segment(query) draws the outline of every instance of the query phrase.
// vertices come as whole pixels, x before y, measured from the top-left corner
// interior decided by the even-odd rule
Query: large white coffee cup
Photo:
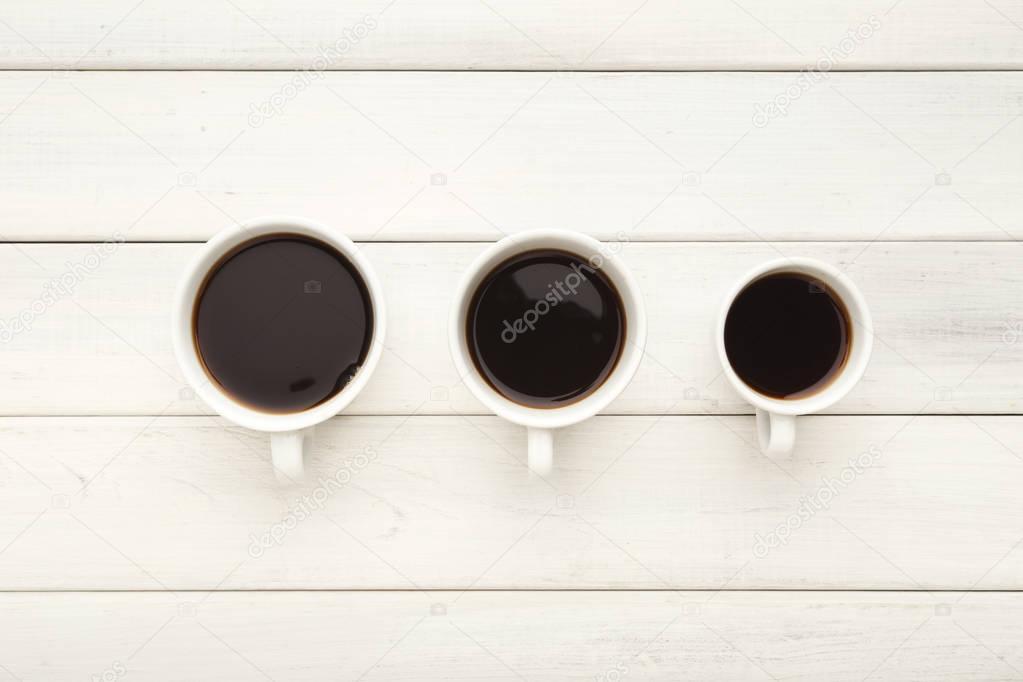
[[[485,250],[467,269],[455,291],[449,326],[449,340],[454,363],[462,380],[479,400],[495,414],[517,424],[527,427],[528,464],[531,471],[542,476],[551,472],[553,459],[553,433],[555,429],[576,424],[598,413],[616,398],[629,383],[641,361],[646,339],[646,315],[639,289],[633,277],[615,253],[615,245],[606,245],[588,236],[564,230],[547,229],[522,232],[505,238]],[[620,296],[625,319],[625,328],[621,354],[612,372],[596,390],[578,401],[552,408],[531,407],[512,401],[496,391],[479,373],[470,352],[466,331],[468,308],[480,284],[498,265],[518,254],[539,249],[556,249],[572,253],[602,272],[612,283]]]
[[[314,426],[334,416],[349,404],[368,382],[383,350],[386,315],[381,287],[369,262],[353,242],[343,235],[317,222],[295,217],[275,216],[250,221],[224,229],[202,246],[189,263],[180,281],[174,303],[172,335],[176,357],[186,380],[202,400],[223,417],[241,426],[259,431],[269,432],[273,466],[280,482],[300,482],[304,473],[303,451],[309,444]],[[274,413],[259,411],[239,401],[224,390],[207,372],[199,355],[193,328],[194,305],[208,274],[228,254],[245,243],[264,236],[282,233],[302,235],[324,243],[344,255],[358,272],[365,284],[373,311],[372,337],[365,361],[351,380],[342,390],[327,400],[303,411],[287,413]]]
[[[836,267],[824,262],[807,258],[781,258],[756,266],[736,282],[725,298],[716,324],[715,339],[723,372],[737,392],[756,408],[756,422],[759,442],[764,454],[782,456],[792,453],[795,441],[795,417],[824,410],[845,396],[861,378],[869,361],[873,339],[873,327],[866,301],[854,283]],[[725,322],[733,302],[748,285],[767,276],[778,273],[798,273],[822,284],[842,301],[850,318],[850,343],[845,363],[829,383],[814,393],[793,399],[781,399],[764,395],[748,385],[735,372],[728,359],[725,346]]]

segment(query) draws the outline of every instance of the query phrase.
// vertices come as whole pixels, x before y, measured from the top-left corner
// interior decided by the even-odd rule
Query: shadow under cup
[[[332,245],[308,235],[282,232],[262,235],[242,243],[227,252],[210,269],[198,290],[193,307],[192,334],[196,353],[208,377],[224,394],[250,409],[271,414],[287,414],[305,411],[330,400],[346,387],[365,364],[373,338],[374,312],[366,282],[354,264]]]

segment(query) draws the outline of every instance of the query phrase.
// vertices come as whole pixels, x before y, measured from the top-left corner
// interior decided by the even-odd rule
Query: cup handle
[[[278,482],[285,484],[301,482],[304,477],[304,449],[310,445],[313,432],[313,427],[294,431],[270,433],[270,439],[272,462]]]
[[[549,429],[528,427],[527,432],[527,442],[528,464],[530,471],[540,476],[546,476],[551,473],[553,456],[553,430]]]
[[[757,431],[760,446],[764,454],[772,456],[785,456],[790,455],[794,447],[795,435],[795,417],[790,415],[773,414],[757,407],[756,412]]]

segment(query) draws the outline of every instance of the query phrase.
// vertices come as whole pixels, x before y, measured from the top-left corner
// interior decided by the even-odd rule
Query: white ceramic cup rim
[[[856,285],[838,268],[828,263],[814,259],[799,257],[787,257],[768,261],[753,268],[735,283],[725,298],[716,324],[715,341],[724,374],[737,392],[753,406],[774,414],[795,416],[817,412],[831,406],[847,394],[861,378],[868,364],[873,344],[873,324],[866,301]],[[801,273],[818,279],[834,291],[846,307],[852,326],[852,340],[847,361],[839,374],[824,388],[803,398],[791,399],[778,399],[767,396],[750,387],[735,372],[728,359],[724,342],[724,329],[728,312],[735,298],[751,283],[768,275],[782,272]]]
[[[579,233],[557,229],[537,229],[511,235],[492,245],[477,257],[464,273],[456,289],[449,321],[449,338],[452,357],[459,375],[476,398],[497,415],[514,423],[527,427],[552,429],[576,424],[600,412],[622,392],[631,380],[641,362],[645,345],[647,324],[644,304],[636,281],[615,253],[596,239]],[[468,306],[480,283],[499,264],[520,253],[536,249],[560,249],[577,255],[586,260],[598,254],[602,259],[600,269],[614,285],[621,299],[626,320],[625,333],[621,354],[612,372],[598,389],[581,400],[562,406],[547,408],[534,408],[510,400],[491,387],[479,373],[471,357],[465,332]]]
[[[386,316],[381,286],[369,261],[349,238],[318,222],[294,216],[270,216],[249,221],[222,230],[203,245],[191,260],[178,286],[173,314],[172,335],[175,354],[187,382],[204,402],[222,416],[243,427],[264,432],[282,432],[308,428],[331,418],[347,406],[367,383],[382,353]],[[234,399],[209,376],[200,359],[193,335],[193,310],[199,291],[211,269],[227,254],[242,244],[266,235],[279,233],[298,234],[326,243],[336,249],[352,263],[365,283],[373,310],[373,333],[366,359],[351,381],[338,393],[328,400],[300,412],[273,413],[257,410]]]

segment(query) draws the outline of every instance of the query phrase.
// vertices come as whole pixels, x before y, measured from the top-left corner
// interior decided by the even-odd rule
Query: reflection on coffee
[[[843,367],[849,354],[852,332],[848,312],[839,297],[826,285],[800,273],[776,273],[752,282],[734,300],[726,318],[724,334],[725,349],[730,365],[741,379],[753,389],[769,397],[791,399],[806,397],[827,386]]]
[[[318,240],[291,234],[276,234],[249,241],[225,256],[211,271],[202,285],[194,307],[193,332],[198,353],[209,375],[229,396],[253,408],[274,413],[302,411],[325,401],[340,392],[354,376],[368,354],[373,331],[373,311],[365,283],[353,264],[334,248]]]
[[[563,406],[582,399],[596,391],[612,372],[620,356],[625,336],[625,318],[620,297],[610,280],[584,259],[567,251],[544,249],[525,252],[504,261],[483,279],[469,304],[466,329],[469,350],[478,371],[497,392],[509,399],[531,407],[546,408]]]

